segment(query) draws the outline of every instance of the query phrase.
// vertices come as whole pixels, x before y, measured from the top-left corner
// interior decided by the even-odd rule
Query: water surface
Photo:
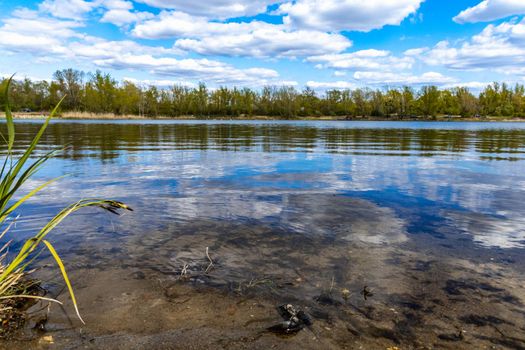
[[[67,204],[80,198],[104,196],[119,199],[131,205],[136,211],[119,218],[92,210],[72,217],[50,237],[77,275],[118,270],[105,281],[118,281],[118,274],[195,286],[205,286],[230,296],[262,298],[272,305],[290,301],[307,309],[322,327],[331,346],[337,349],[350,342],[370,347],[396,344],[410,347],[481,348],[496,347],[525,348],[525,293],[523,289],[525,234],[525,123],[508,123],[199,121],[54,121],[42,141],[42,151],[68,145],[30,184],[34,185],[55,176],[69,174],[21,210],[15,238],[29,237],[44,220]],[[18,149],[27,144],[40,125],[38,121],[21,121],[17,123]],[[109,327],[96,317],[96,307],[91,318],[102,324],[95,334],[107,334]],[[207,274],[206,246],[215,264]],[[361,292],[365,285],[375,294],[365,301]],[[245,326],[264,329],[264,322]]]

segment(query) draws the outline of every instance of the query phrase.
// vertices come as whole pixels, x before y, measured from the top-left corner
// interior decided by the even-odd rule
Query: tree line
[[[445,115],[466,117],[483,116],[525,117],[525,86],[518,84],[512,87],[506,84],[494,83],[488,86],[477,96],[464,87],[440,89],[436,86],[424,86],[417,90],[410,87],[375,89],[364,88],[340,90],[336,89],[319,94],[307,87],[301,91],[289,86],[268,86],[258,90],[248,88],[226,87],[210,89],[202,82],[196,87],[178,85],[162,89],[155,86],[144,86],[128,81],[119,82],[106,73],[99,71],[88,73],[72,69],[55,71],[52,81],[32,81],[28,79],[13,82],[10,91],[10,99],[13,111],[49,111],[65,96],[60,108],[62,112],[112,113],[116,115],[135,115],[151,117],[172,117],[187,116],[210,117],[237,117],[266,116],[282,118],[311,117],[319,116],[395,118],[417,116],[431,117]],[[0,85],[0,92],[4,89],[8,79],[3,79]],[[0,109],[6,103],[3,94],[0,98]]]

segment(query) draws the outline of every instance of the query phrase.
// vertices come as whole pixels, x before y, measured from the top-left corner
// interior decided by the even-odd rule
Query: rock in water
[[[285,304],[277,307],[278,312],[285,321],[275,325],[268,328],[269,331],[278,334],[288,335],[297,333],[301,330],[306,326],[312,325],[312,320],[304,311],[296,309],[292,304]]]

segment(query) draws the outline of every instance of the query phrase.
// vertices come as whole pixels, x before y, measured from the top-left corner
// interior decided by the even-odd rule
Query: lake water
[[[93,210],[74,215],[49,237],[70,268],[82,310],[88,323],[83,334],[90,334],[90,341],[80,337],[62,315],[72,310],[57,310],[49,323],[58,343],[110,348],[119,343],[159,347],[158,339],[184,339],[203,347],[235,346],[291,348],[384,348],[395,345],[403,348],[525,348],[525,141],[525,123],[504,123],[225,121],[56,121],[51,124],[41,144],[42,151],[68,145],[66,150],[50,162],[31,182],[32,187],[52,177],[69,174],[25,206],[13,235],[20,242],[62,207],[80,198],[103,197],[124,201],[136,210],[119,217]],[[272,307],[289,302],[306,310],[314,320],[313,328],[286,339],[259,332],[280,319]],[[41,121],[17,121],[18,149],[28,143]],[[224,306],[184,314],[180,306],[197,308],[204,303]],[[48,288],[56,293],[62,292],[59,277]],[[183,326],[173,318],[176,313],[184,316]],[[364,286],[374,295],[363,298]],[[254,299],[260,309],[246,306]],[[206,247],[214,265],[209,266]],[[230,313],[230,304],[240,309]]]

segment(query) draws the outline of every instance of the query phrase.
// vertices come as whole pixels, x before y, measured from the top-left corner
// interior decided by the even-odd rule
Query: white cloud
[[[176,0],[138,0],[138,1],[157,8],[172,9],[194,15],[217,19],[222,19],[246,16],[250,16],[266,12],[267,6],[280,1],[278,0],[216,0],[198,1]]]
[[[152,13],[147,12],[143,12],[133,11],[133,3],[129,1],[121,0],[106,0],[102,3],[107,10],[103,15],[100,21],[114,24],[118,26],[123,26],[128,24],[142,21],[148,19],[155,17]]]
[[[184,86],[188,87],[193,88],[198,85],[190,81],[180,80],[168,80],[164,79],[158,80],[153,80],[147,79],[141,80],[130,77],[124,77],[123,80],[130,82],[136,85],[154,86],[161,87]]]
[[[306,61],[313,63],[318,63],[317,68],[334,68],[340,70],[399,70],[410,69],[414,63],[414,59],[410,57],[397,57],[392,55],[389,51],[371,49],[369,50],[363,50],[350,53],[321,55],[308,57]]]
[[[99,5],[98,1],[70,0],[46,0],[39,5],[39,10],[43,12],[48,13],[58,18],[73,19],[79,20],[83,18],[85,14],[89,13],[92,10]]]
[[[456,79],[446,76],[441,73],[431,71],[418,75],[411,72],[416,59],[416,53],[420,53],[419,49],[414,50],[410,50],[402,56],[394,56],[390,51],[370,49],[348,53],[323,55],[307,57],[306,62],[317,63],[316,68],[323,69],[329,68],[336,69],[335,76],[342,76],[348,72],[354,72],[353,77],[354,82],[348,82],[344,81],[321,83],[312,82],[311,88],[345,88],[354,86],[358,83],[365,86],[370,85],[442,85],[456,82]]]
[[[366,32],[374,29],[378,29],[388,25],[398,25],[406,18],[417,11],[420,5],[425,0],[397,0],[393,1],[377,0],[369,0],[365,1],[357,0],[296,0],[298,1],[285,3],[279,6],[278,13],[285,14],[285,22],[296,28],[306,28],[327,31],[336,31],[347,30],[362,31]]]
[[[315,90],[339,89],[353,89],[357,86],[353,83],[345,81],[323,82],[311,81],[306,82],[306,86],[311,88]]]
[[[201,81],[219,84],[230,84],[260,86],[268,84],[279,84],[283,82],[276,70],[256,67],[240,69],[220,61],[203,59],[178,59],[173,57],[181,52],[176,48],[167,48],[156,46],[145,46],[131,40],[112,41],[79,33],[74,30],[84,25],[81,22],[44,17],[33,11],[19,10],[16,17],[6,19],[0,29],[0,47],[9,52],[21,52],[31,54],[38,59],[42,57],[66,60],[74,66],[75,62],[88,63],[96,67],[120,70],[134,70],[147,71],[154,75],[178,77],[182,79]]]
[[[343,51],[352,45],[352,42],[342,35],[309,30],[290,31],[285,25],[277,25],[259,21],[236,23],[230,23],[210,22],[206,17],[192,16],[185,13],[164,11],[156,18],[139,24],[131,31],[135,37],[155,39],[164,38],[179,38],[175,43],[175,47],[205,55],[247,56],[254,57],[294,57],[339,52]]]
[[[404,53],[405,56],[415,57],[419,56],[425,52],[428,51],[428,48],[426,47],[422,48],[417,48],[406,50]]]
[[[463,11],[454,18],[454,22],[463,23],[487,22],[511,16],[516,15],[525,15],[525,1],[521,0],[484,0],[477,5],[469,8]]]
[[[466,82],[458,82],[442,85],[444,86],[441,87],[449,89],[447,88],[463,87],[478,91],[482,90],[489,85],[493,83],[491,82],[484,82],[472,81],[468,81]]]
[[[79,20],[84,20],[87,14],[97,9],[103,13],[100,22],[112,23],[118,26],[123,26],[128,24],[137,22],[154,17],[153,13],[145,12],[133,11],[134,6],[132,2],[127,0],[94,0],[90,1],[82,0],[46,0],[40,4],[38,8],[41,13],[49,14],[56,18]]]
[[[381,71],[368,71],[364,72],[355,72],[353,76],[355,82],[345,81],[322,82],[312,81],[307,82],[307,86],[316,90],[339,89],[354,89],[359,86],[365,86],[400,85],[407,85],[411,86],[420,85],[438,85],[443,86],[447,84],[452,84],[457,81],[455,78],[449,77],[437,72],[427,72],[420,75],[415,75],[408,73],[397,73]]]
[[[162,76],[170,76],[204,81],[219,84],[259,85],[257,86],[272,84],[279,75],[275,70],[260,68],[239,69],[225,63],[217,61],[204,59],[178,59],[170,57],[160,57],[158,58],[148,54],[136,55],[130,53],[116,56],[112,58],[95,59],[93,63],[100,67],[115,69],[127,69],[145,71]]]
[[[258,68],[239,68],[218,60],[191,58],[182,59],[178,56],[191,52],[207,56],[228,56],[278,59],[299,57],[321,69],[328,69],[334,80],[343,79],[351,81],[320,82],[310,81],[309,86],[319,89],[332,88],[351,88],[358,84],[404,84],[411,85],[434,84],[442,86],[467,86],[480,89],[484,83],[474,81],[461,84],[455,79],[438,72],[415,73],[411,71],[417,63],[418,72],[431,70],[423,64],[457,70],[486,70],[525,78],[525,21],[512,20],[498,25],[489,25],[480,33],[470,39],[453,42],[443,41],[432,47],[414,48],[399,54],[384,50],[371,49],[352,52],[345,52],[353,43],[338,31],[345,30],[368,31],[389,24],[398,24],[405,18],[415,15],[424,0],[395,0],[389,1],[371,0],[360,3],[356,0],[299,0],[286,2],[273,0],[215,0],[193,3],[180,0],[140,0],[163,10],[158,14],[136,11],[132,0],[43,0],[36,11],[20,8],[1,21],[0,28],[0,46],[8,54],[32,54],[38,62],[49,61],[87,64],[95,68],[143,70],[162,77],[148,80],[156,85],[176,81],[208,81],[212,84],[265,85],[297,85],[297,81],[288,81],[274,69]],[[519,14],[525,1],[486,0],[458,15],[457,21],[471,21],[486,20],[486,12],[498,17],[506,13]],[[246,22],[222,22],[215,19],[234,17],[238,14],[250,15],[266,11],[267,5],[280,2],[277,12],[285,16],[285,24],[275,24],[257,20]],[[132,38],[113,41],[85,34],[96,21],[111,23],[124,28],[121,33]],[[172,47],[149,46],[133,41],[132,37],[144,39],[172,39]]]
[[[156,39],[171,38],[190,35],[200,35],[204,34],[208,31],[213,31],[218,34],[223,32],[226,28],[239,27],[239,24],[233,24],[229,26],[219,22],[214,22],[210,23],[205,17],[188,15],[190,14],[177,11],[162,11],[155,19],[149,20],[135,26],[132,33],[135,37],[149,39]]]
[[[77,41],[67,44],[67,49],[66,54],[73,58],[90,60],[95,59],[99,60],[115,58],[120,56],[148,54],[153,55],[171,55],[180,53],[176,50],[160,47],[144,46],[130,40],[110,41],[95,37],[86,37],[81,41]]]
[[[13,52],[31,53],[39,56],[47,54],[64,54],[65,50],[63,43],[66,39],[83,37],[74,30],[83,25],[75,21],[67,21],[50,18],[39,17],[36,12],[27,10],[18,10],[16,15],[3,20],[3,24],[0,28],[0,47],[3,47],[4,51]]]
[[[110,10],[106,12],[103,16],[100,21],[114,24],[118,26],[122,26],[128,24],[138,22],[153,17],[153,15],[147,12],[133,12],[126,10],[114,9],[116,10]]]
[[[415,75],[407,73],[379,72],[358,72],[360,71],[354,73],[354,80],[362,81],[366,84],[397,85],[440,85],[457,82],[455,78],[449,77],[437,72],[426,72],[420,75]]]
[[[512,74],[520,71],[525,63],[525,19],[520,22],[506,22],[496,26],[491,24],[486,27],[480,34],[473,36],[470,40],[459,42],[454,45],[447,41],[440,42],[432,48],[427,50],[422,50],[419,57],[428,64],[433,65],[441,65],[450,69],[461,70],[488,70],[495,71],[506,74]]]
[[[267,25],[263,25],[262,28],[237,35],[233,34],[223,35],[211,35],[198,39],[180,39],[176,41],[175,47],[185,50],[196,52],[200,54],[209,55],[246,56],[263,58],[266,57],[304,57],[302,56],[321,54],[327,52],[340,52],[351,46],[351,42],[343,36],[336,34],[331,34],[315,31],[297,31],[291,32],[285,31],[276,26]]]

